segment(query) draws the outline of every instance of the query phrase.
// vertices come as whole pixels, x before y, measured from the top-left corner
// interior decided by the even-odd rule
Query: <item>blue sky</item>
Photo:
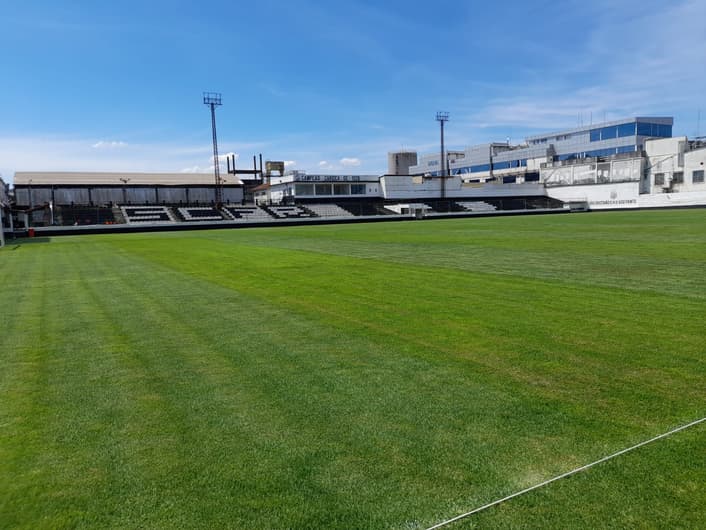
[[[383,173],[386,168],[386,152],[403,148],[432,153],[438,145],[437,109],[450,112],[446,139],[451,148],[508,138],[517,143],[529,134],[628,116],[674,115],[674,134],[696,135],[701,110],[700,134],[706,134],[706,2],[702,0],[628,0],[485,2],[439,0],[435,2],[350,0],[338,2],[260,0],[256,2],[114,1],[2,1],[0,41],[0,175],[11,183],[14,171],[42,170],[117,171],[212,171],[210,116],[201,99],[203,90],[223,93],[223,106],[217,110],[219,150],[239,154],[239,167],[250,167],[253,154],[262,152],[265,159],[286,160],[289,168],[332,173]]]

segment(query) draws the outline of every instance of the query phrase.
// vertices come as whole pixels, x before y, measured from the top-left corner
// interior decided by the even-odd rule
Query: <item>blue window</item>
[[[535,173],[527,173],[525,176],[525,180],[526,182],[539,181],[539,173]]]
[[[626,153],[635,152],[636,150],[636,146],[632,145],[628,145],[630,146],[626,146],[618,147],[617,150],[618,153]]]
[[[601,140],[612,139],[617,137],[617,126],[612,126],[610,127],[605,127],[601,129]]]
[[[665,137],[667,138],[672,136],[672,126],[664,124],[653,124],[649,123],[639,122],[637,125],[637,134],[641,136],[661,137]]]
[[[498,162],[493,164],[493,169],[497,170],[506,169],[510,168],[510,162]]]
[[[617,128],[618,137],[634,136],[636,133],[636,125],[633,121],[632,123],[621,124]]]
[[[490,164],[484,164],[480,165],[471,166],[470,169],[471,173],[477,172],[481,172],[490,171]]]
[[[589,151],[584,154],[588,157],[605,157],[613,155],[620,152],[630,152],[634,151],[634,146],[627,146],[627,148],[608,148],[590,151]],[[626,151],[622,151],[619,149],[627,149]]]
[[[596,141],[600,141],[601,138],[600,129],[594,129],[590,131],[590,141],[592,142]]]
[[[509,176],[507,177],[503,177],[503,183],[515,183],[516,181],[516,177],[514,176]]]
[[[640,122],[637,125],[637,134],[641,136],[652,136],[652,124],[648,123]]]

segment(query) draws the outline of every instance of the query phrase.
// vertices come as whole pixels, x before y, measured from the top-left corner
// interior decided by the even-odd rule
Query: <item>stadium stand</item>
[[[432,212],[433,210],[428,204],[422,203],[399,203],[395,204],[389,204],[385,205],[386,210],[388,210],[392,213],[400,215],[409,215],[419,211],[424,212]]]
[[[268,212],[269,214],[278,219],[305,218],[315,217],[315,215],[304,207],[300,206],[263,206],[262,208]]]
[[[269,214],[258,206],[224,206],[223,210],[229,214],[235,221],[256,222],[269,221],[273,219]]]
[[[152,223],[173,223],[177,221],[168,206],[121,206],[121,211],[127,224]]]
[[[387,215],[391,213],[391,212],[385,210],[383,201],[348,201],[344,202],[332,203],[345,210],[354,216],[372,216]]]
[[[58,224],[65,225],[86,225],[113,224],[116,220],[112,208],[106,207],[65,206],[56,207],[57,212],[55,218]]]
[[[464,209],[468,211],[479,212],[486,212],[493,211],[497,210],[497,207],[493,205],[486,202],[480,201],[466,201],[462,202],[457,200],[457,204],[464,208]]]
[[[319,217],[351,217],[354,215],[352,213],[336,204],[307,204],[306,208],[314,214]]]
[[[216,209],[212,207],[177,207],[177,212],[184,221],[221,221],[224,219],[222,214]]]

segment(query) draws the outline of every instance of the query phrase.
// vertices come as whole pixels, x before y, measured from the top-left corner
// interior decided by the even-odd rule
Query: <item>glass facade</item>
[[[632,122],[623,124],[593,129],[590,132],[590,141],[592,142],[632,136],[668,137],[672,137],[672,125],[657,124],[642,122]]]
[[[572,153],[559,155],[555,158],[560,161],[578,159],[588,157],[605,157],[623,153],[630,153],[636,151],[636,145],[627,145],[629,146],[624,146],[601,149],[594,150],[576,153]]]
[[[499,162],[495,162],[491,164],[483,164],[460,168],[454,170],[454,174],[476,173],[481,172],[488,172],[491,170],[499,170],[523,167],[527,167],[527,159],[516,160]]]
[[[644,123],[641,122],[637,124],[637,135],[642,136],[662,137],[667,138],[672,136],[672,125]]]
[[[366,195],[366,184],[360,183],[315,183],[297,183],[294,188],[296,196],[329,196],[334,195],[338,196],[355,195]]]

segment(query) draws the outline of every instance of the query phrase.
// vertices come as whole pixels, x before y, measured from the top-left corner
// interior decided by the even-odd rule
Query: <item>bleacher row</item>
[[[217,221],[246,222],[266,222],[279,219],[292,219],[350,217],[354,218],[355,214],[336,204],[308,204],[306,205],[276,206],[235,206],[229,205],[223,206],[220,210],[214,207],[181,207],[157,206],[121,206],[120,210],[124,219],[127,224],[153,224],[185,222],[212,222]],[[496,207],[488,203],[480,201],[471,202],[456,202],[460,210],[476,212],[493,211]],[[388,214],[392,215],[401,213],[400,205],[388,205],[386,209]],[[414,205],[423,207],[425,211],[433,212],[433,208],[425,204]]]

